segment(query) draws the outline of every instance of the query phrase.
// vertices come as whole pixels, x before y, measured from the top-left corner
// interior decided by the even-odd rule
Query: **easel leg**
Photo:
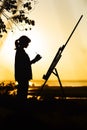
[[[65,99],[66,99],[62,85],[58,72],[56,68],[53,69],[56,71],[52,73],[55,74],[57,77],[62,91],[62,98]]]

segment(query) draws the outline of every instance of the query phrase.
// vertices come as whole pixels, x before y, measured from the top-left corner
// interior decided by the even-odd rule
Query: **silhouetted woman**
[[[31,41],[27,36],[24,35],[22,36],[18,39],[15,41],[16,52],[15,57],[15,79],[18,83],[17,93],[17,97],[22,100],[28,99],[27,98],[29,84],[29,80],[33,79],[32,78],[32,71],[31,64],[35,63],[36,62],[41,59],[40,55],[38,53],[37,55],[31,62],[30,59],[28,55],[25,51],[24,48],[27,48],[29,44]]]

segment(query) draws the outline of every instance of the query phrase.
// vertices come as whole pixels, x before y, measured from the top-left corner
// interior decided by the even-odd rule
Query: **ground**
[[[18,101],[17,99],[10,96],[5,96],[0,98],[0,127],[5,128],[15,128],[16,129],[21,128],[19,129],[23,128],[28,129],[26,128],[39,129],[54,129],[52,130],[59,129],[61,130],[66,129],[70,129],[72,130],[77,129],[86,130],[87,128],[87,100],[81,99],[45,99],[42,101],[38,101],[37,99],[33,98],[29,99],[25,102]]]

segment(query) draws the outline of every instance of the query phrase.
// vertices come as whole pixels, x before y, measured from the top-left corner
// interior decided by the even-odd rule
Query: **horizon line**
[[[87,79],[62,79],[64,80],[60,80],[63,81],[87,81]],[[46,81],[43,79],[31,79],[33,80],[29,80],[32,81]],[[14,80],[6,79],[4,80],[0,80],[0,82],[9,81],[13,81],[17,82]],[[57,80],[56,80],[52,79],[54,80],[50,79],[48,80],[47,81],[47,82],[52,81],[59,81]]]

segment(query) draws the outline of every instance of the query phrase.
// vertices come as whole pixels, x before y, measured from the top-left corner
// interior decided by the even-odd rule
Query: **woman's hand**
[[[37,54],[35,58],[36,61],[39,61],[42,57],[38,54]]]
[[[32,64],[38,61],[42,58],[38,53],[35,58],[31,61],[31,65]]]

